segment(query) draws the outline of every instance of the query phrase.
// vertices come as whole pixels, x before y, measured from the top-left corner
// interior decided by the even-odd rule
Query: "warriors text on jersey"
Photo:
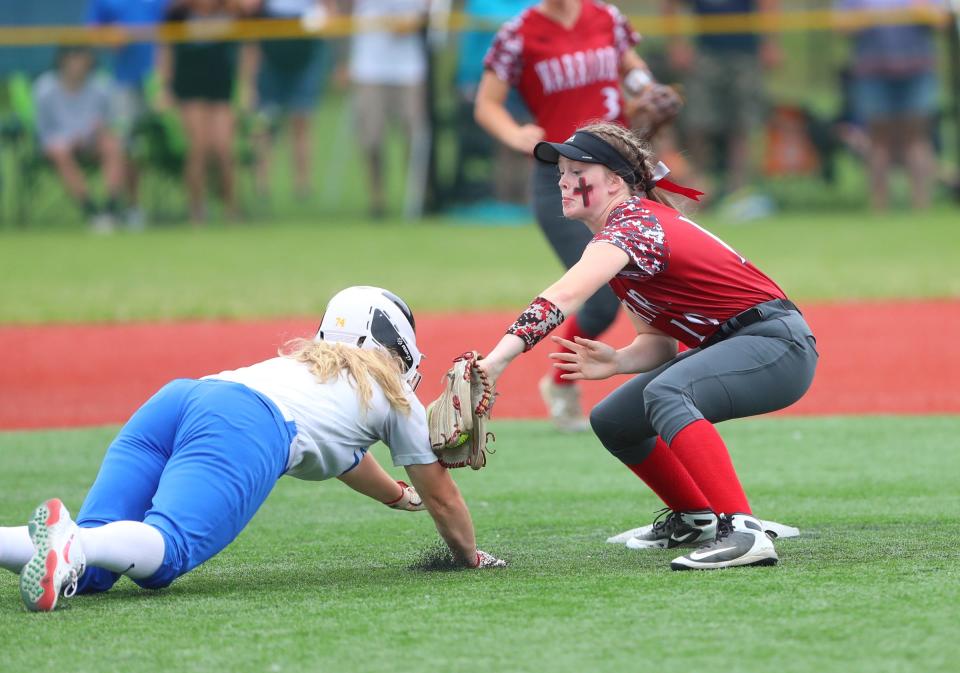
[[[615,208],[603,228],[593,238],[591,243],[603,242],[614,245],[626,252],[630,261],[609,283],[627,310],[645,322],[691,347],[695,347],[715,332],[720,324],[737,314],[758,304],[786,297],[777,284],[720,239],[674,210],[656,202],[635,196]]]
[[[539,126],[544,128],[546,141],[562,141],[583,123],[600,118],[626,124],[620,82],[620,64],[624,53],[641,39],[616,7],[594,0],[582,0],[580,16],[569,30],[533,6],[503,25],[497,34],[484,60],[484,67],[518,90]]]

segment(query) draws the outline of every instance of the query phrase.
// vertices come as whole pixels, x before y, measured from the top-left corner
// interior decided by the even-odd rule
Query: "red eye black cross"
[[[582,195],[581,196],[584,207],[589,207],[589,192],[593,190],[593,185],[588,185],[583,177],[579,177],[579,186],[574,188],[573,193]]]

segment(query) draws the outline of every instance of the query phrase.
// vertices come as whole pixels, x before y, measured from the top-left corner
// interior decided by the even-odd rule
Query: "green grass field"
[[[487,471],[456,474],[473,511],[482,547],[512,560],[509,569],[484,572],[427,572],[411,568],[438,540],[427,514],[392,512],[334,482],[315,484],[285,478],[245,532],[224,553],[163,592],[149,593],[124,580],[109,594],[65,600],[66,608],[51,615],[23,614],[13,574],[0,571],[0,629],[4,644],[2,670],[39,672],[220,671],[570,671],[688,670],[896,672],[956,670],[960,647],[955,635],[956,606],[960,600],[960,498],[955,490],[960,454],[950,449],[960,429],[960,418],[772,419],[729,422],[722,427],[758,514],[802,527],[803,537],[779,542],[780,567],[705,573],[670,572],[670,551],[635,552],[603,543],[608,535],[649,520],[657,504],[654,497],[591,438],[559,437],[540,422],[498,422],[499,449]],[[113,429],[0,434],[0,514],[5,522],[24,521],[38,501],[55,493],[77,508]]]
[[[960,419],[941,417],[747,419],[721,425],[758,515],[801,527],[802,538],[778,542],[782,563],[778,568],[672,574],[667,551],[640,553],[604,544],[606,536],[651,520],[657,501],[591,437],[557,436],[545,423],[495,421],[499,449],[487,471],[456,473],[474,514],[481,547],[511,559],[511,568],[488,572],[426,572],[414,566],[439,540],[426,514],[395,513],[336,484],[282,481],[252,524],[224,553],[159,594],[142,591],[125,579],[108,595],[76,598],[53,615],[27,615],[20,606],[15,576],[0,570],[0,630],[4,644],[0,672],[243,671],[261,672],[504,671],[676,671],[701,670],[898,673],[956,670],[960,646],[954,634],[960,583],[959,454],[954,450]],[[353,283],[383,284],[402,293],[417,310],[518,309],[555,278],[560,269],[534,226],[485,227],[435,220],[416,224],[327,221],[217,226],[197,231],[180,226],[98,239],[70,226],[0,234],[0,323],[318,315],[331,291]],[[960,230],[955,209],[922,215],[792,214],[739,226],[704,217],[702,222],[746,254],[800,301],[960,296]],[[76,511],[115,428],[52,432],[0,432],[0,525],[22,524],[40,500],[58,494]]]
[[[182,226],[100,239],[75,228],[31,231],[0,237],[0,263],[4,276],[0,289],[0,323],[27,322],[318,315],[332,292],[351,284],[382,284],[402,294],[415,310],[472,310],[488,308],[520,308],[558,276],[561,268],[535,226],[460,226],[446,219],[413,224],[317,220],[266,225],[218,226],[196,231]],[[957,209],[946,207],[923,215],[897,213],[881,217],[854,213],[783,214],[774,218],[736,225],[705,217],[703,222],[773,277],[798,301],[960,296],[960,231]]]

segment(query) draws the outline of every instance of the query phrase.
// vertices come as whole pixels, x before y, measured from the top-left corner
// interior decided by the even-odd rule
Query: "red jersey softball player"
[[[637,333],[632,343],[618,350],[596,340],[552,338],[570,351],[552,355],[566,380],[602,379],[619,374],[637,374],[609,395],[590,413],[591,426],[606,448],[633,471],[662,499],[671,513],[642,536],[647,547],[697,546],[695,550],[672,561],[673,570],[777,564],[778,558],[772,542],[753,514],[723,441],[712,424],[724,420],[769,412],[793,404],[811,384],[818,357],[813,335],[797,308],[774,282],[731,247],[671,207],[663,192],[692,193],[664,179],[665,169],[630,132],[617,124],[593,124],[577,130],[565,143],[537,143],[533,154],[546,165],[558,165],[563,214],[586,224],[593,236],[578,263],[531,302],[480,366],[495,380],[515,357],[533,347],[580,307],[597,289],[608,283],[626,308]],[[678,341],[691,348],[678,355]]]
[[[626,123],[622,86],[637,94],[654,81],[647,67],[633,49],[640,38],[616,7],[594,0],[544,0],[501,26],[484,60],[485,70],[477,93],[475,115],[477,122],[499,141],[521,153],[530,154],[540,140],[563,141],[581,124],[598,119]],[[576,263],[590,239],[590,233],[580,223],[564,218],[553,167],[538,163],[533,173],[533,206],[536,219],[551,246],[568,269]],[[558,428],[569,431],[586,430],[577,386],[554,372],[540,381],[540,391]],[[564,336],[570,340],[578,336],[594,338],[607,329],[616,317],[619,304],[611,289],[602,288],[566,321]],[[505,105],[511,87],[516,89],[534,117],[534,124],[518,124]]]

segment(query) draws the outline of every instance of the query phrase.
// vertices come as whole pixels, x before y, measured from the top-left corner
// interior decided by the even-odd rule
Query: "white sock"
[[[27,525],[16,527],[0,527],[0,567],[19,574],[22,568],[28,563],[35,553],[35,548],[30,538]]]
[[[164,539],[158,530],[148,524],[132,521],[118,521],[94,528],[80,528],[80,539],[85,556],[87,565],[101,568],[137,579],[150,577],[158,570],[163,561],[165,549]]]

